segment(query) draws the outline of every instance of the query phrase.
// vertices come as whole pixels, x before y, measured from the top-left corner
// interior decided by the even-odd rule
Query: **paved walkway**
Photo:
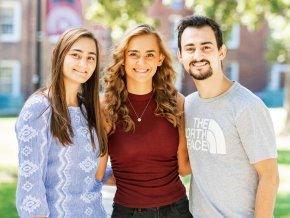
[[[112,209],[113,199],[116,189],[116,187],[110,186],[103,186],[102,190],[103,198],[103,204],[109,218],[110,216],[111,218]]]

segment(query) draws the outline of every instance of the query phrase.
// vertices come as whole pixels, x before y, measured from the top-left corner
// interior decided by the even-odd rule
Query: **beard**
[[[189,69],[189,72],[188,72],[190,76],[197,80],[204,80],[208,78],[213,75],[213,71],[210,65],[209,61],[205,60],[201,60],[207,62],[209,66],[209,68],[208,69],[204,69],[196,70]],[[190,65],[195,63],[197,61],[194,61],[190,63]]]

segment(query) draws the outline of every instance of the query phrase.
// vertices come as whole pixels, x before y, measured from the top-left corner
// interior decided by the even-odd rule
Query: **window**
[[[172,0],[171,7],[172,8],[176,10],[182,10],[184,8],[184,4],[183,0]]]
[[[169,16],[170,24],[171,30],[170,28],[171,34],[170,40],[168,44],[173,55],[176,56],[178,50],[177,39],[177,34],[175,34],[176,29],[179,21],[182,17],[183,16],[173,14]],[[181,65],[177,62],[177,59],[174,59],[173,62],[173,66],[175,71],[177,72],[175,84],[179,91],[180,89],[181,91],[182,85],[183,73],[183,69]]]
[[[17,42],[20,40],[21,16],[21,7],[20,2],[14,1],[4,1],[0,2],[0,41],[5,42]]]
[[[231,32],[230,33],[229,38],[226,44],[227,44],[227,48],[230,49],[235,49],[239,48],[240,44],[240,27],[237,23],[236,25],[234,25]]]
[[[169,45],[173,48],[174,48],[174,51],[176,55],[176,53],[178,48],[177,41],[178,37],[176,33],[176,30],[179,22],[182,17],[182,16],[174,14],[173,14],[169,16],[170,26],[171,30],[170,28],[171,34],[170,41]]]
[[[7,61],[0,61],[0,95],[11,95],[16,96],[20,94],[20,63],[17,61],[11,60]]]
[[[238,83],[239,79],[239,65],[236,61],[232,61],[228,63],[227,62],[226,69],[226,75],[229,79],[233,81],[237,81]]]

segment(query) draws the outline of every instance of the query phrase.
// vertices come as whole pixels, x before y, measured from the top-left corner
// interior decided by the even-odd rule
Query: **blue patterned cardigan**
[[[80,218],[81,217],[94,217],[101,218],[106,217],[106,213],[102,204],[102,195],[100,191],[101,187],[99,181],[95,180],[95,174],[99,163],[98,152],[99,152],[97,136],[94,131],[94,137],[97,149],[92,148],[87,121],[81,111],[80,107],[69,107],[68,109],[71,120],[73,130],[75,136],[72,138],[73,144],[66,147],[62,146],[56,138],[52,137],[50,129],[51,106],[47,97],[41,94],[33,94],[26,102],[17,120],[15,128],[19,147],[19,173],[16,198],[16,205],[20,217],[32,217],[36,216]],[[106,179],[111,173],[111,169],[107,167],[106,174]]]

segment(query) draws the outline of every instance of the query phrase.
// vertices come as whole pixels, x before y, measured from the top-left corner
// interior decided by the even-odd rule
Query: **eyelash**
[[[206,46],[202,48],[202,50],[207,51],[211,49],[211,47],[207,46]],[[197,50],[194,48],[188,48],[184,50],[189,51],[191,52]]]
[[[76,59],[77,59],[81,58],[79,54],[76,53],[72,53],[71,56]],[[88,60],[93,61],[96,59],[93,57],[88,57]]]
[[[72,53],[71,56],[75,58],[79,58],[80,56],[76,53]]]
[[[138,57],[140,56],[135,53],[129,53],[129,56],[134,57]],[[145,56],[149,58],[155,57],[153,56],[155,55],[150,53]]]

